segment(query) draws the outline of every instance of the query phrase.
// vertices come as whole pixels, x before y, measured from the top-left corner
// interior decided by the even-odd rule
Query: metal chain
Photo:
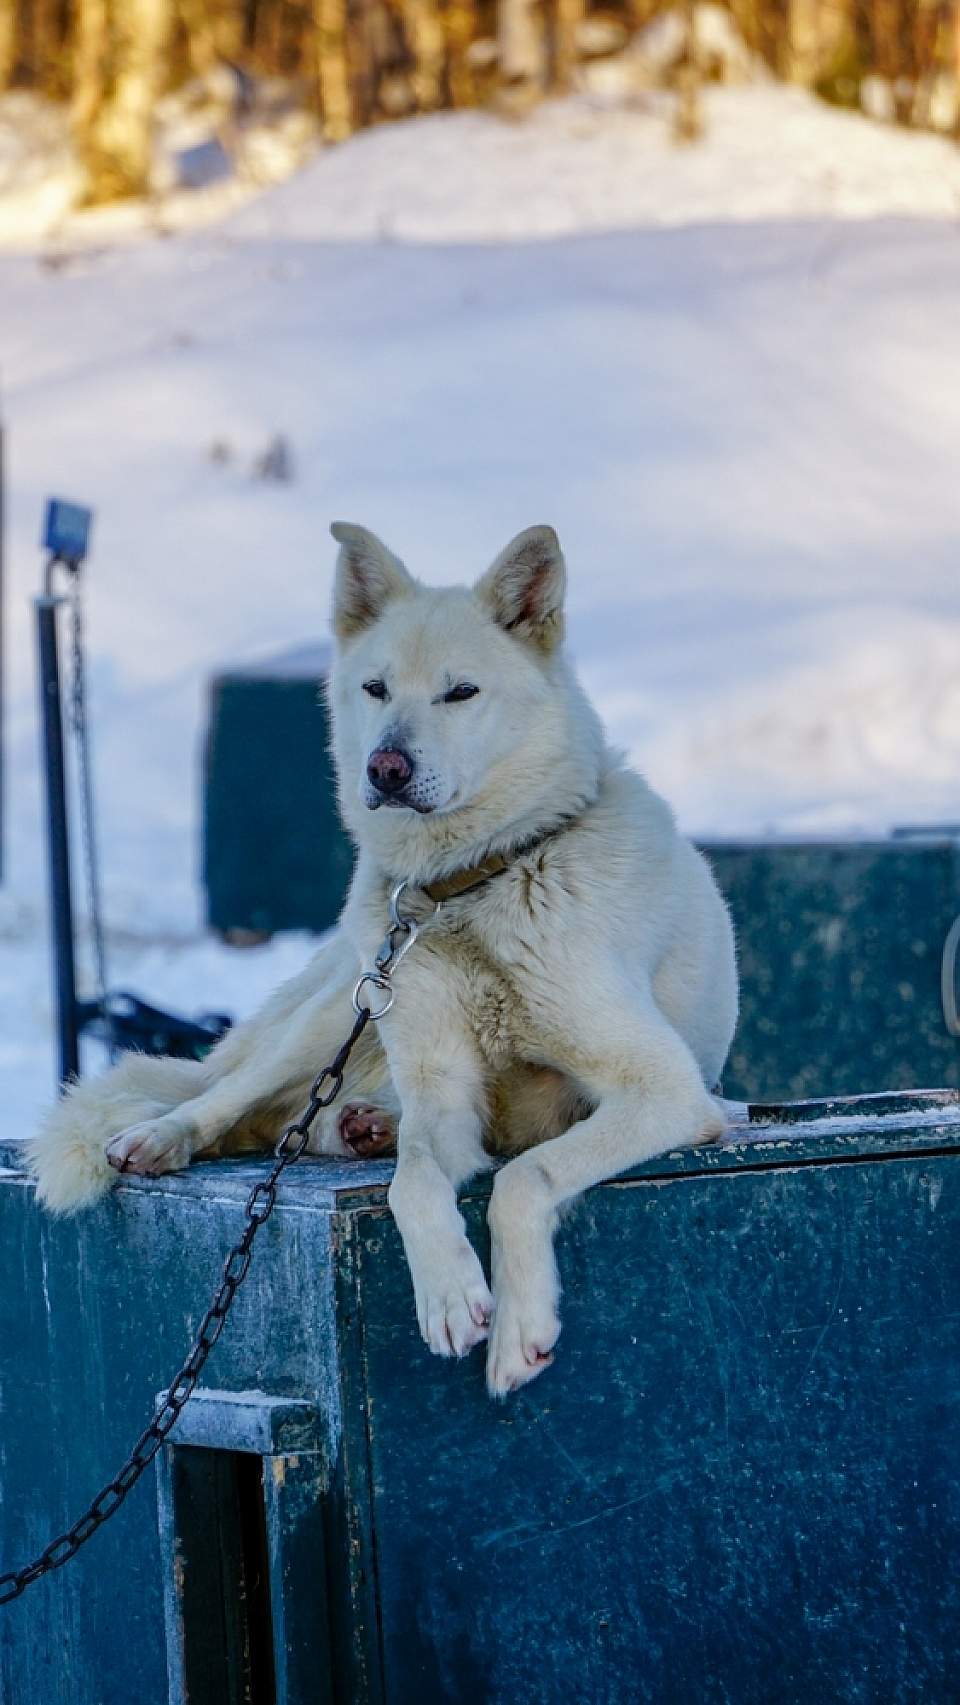
[[[353,990],[356,1023],[338,1053],[314,1080],[307,1105],[298,1119],[285,1128],[275,1148],[275,1162],[269,1174],[252,1188],[244,1208],[245,1229],[226,1259],[220,1283],[185,1360],[168,1387],[151,1423],[144,1429],[118,1472],[98,1493],[81,1517],[28,1564],[0,1576],[0,1606],[19,1597],[32,1583],[67,1563],[117,1510],[157,1454],[191,1396],[250,1267],[254,1238],[275,1209],[279,1183],[286,1169],[303,1157],[318,1113],[333,1102],[342,1089],[345,1066],[368,1023],[378,1021],[393,1002],[391,978],[401,957],[416,940],[417,924],[398,910],[406,884],[401,882],[391,897],[391,929],[375,958],[376,971],[364,971]],[[362,1004],[361,991],[370,982],[390,997],[377,1012]]]
[[[87,715],[81,570],[78,565],[73,571],[71,581],[71,619],[72,663],[68,713],[76,747],[80,801],[82,842],[87,887],[88,907],[93,950],[97,1000],[102,1008],[105,1001],[107,982],[105,935],[102,911],[99,857],[96,837],[89,727]]]

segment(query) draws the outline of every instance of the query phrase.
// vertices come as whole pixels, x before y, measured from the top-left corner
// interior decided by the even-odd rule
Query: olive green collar
[[[520,844],[507,853],[493,852],[475,865],[461,869],[430,882],[418,884],[420,890],[432,901],[438,904],[467,894],[508,870],[519,858],[568,827],[576,819],[570,816],[552,828]]]
[[[445,877],[420,885],[422,892],[432,901],[439,903],[465,895],[508,869],[514,858],[496,852],[476,865],[456,871]]]

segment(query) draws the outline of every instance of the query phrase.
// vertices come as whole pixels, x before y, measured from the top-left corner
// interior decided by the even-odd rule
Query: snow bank
[[[717,221],[761,221],[789,218],[869,219],[893,215],[955,219],[960,208],[960,150],[943,138],[874,125],[855,114],[826,106],[797,88],[768,85],[706,89],[704,145],[679,148],[671,139],[672,97],[649,92],[629,106],[583,97],[544,104],[522,125],[508,124],[482,112],[432,115],[368,131],[317,159],[300,176],[237,215],[237,229],[268,236],[277,228],[300,239],[494,242]]]
[[[437,114],[373,128],[338,147],[319,151],[311,164],[270,195],[259,195],[256,177],[229,173],[192,191],[70,215],[67,209],[77,184],[56,112],[19,95],[0,103],[0,247],[33,247],[45,240],[59,248],[137,238],[145,232],[176,232],[232,215],[237,234],[331,241],[502,242],[665,225],[792,218],[869,219],[894,215],[954,220],[960,207],[960,151],[945,138],[869,123],[856,114],[825,106],[800,90],[775,84],[704,90],[707,135],[701,147],[679,147],[671,140],[672,97],[654,91],[625,98],[620,81],[611,91],[546,103],[519,125],[480,111]],[[269,177],[292,171],[308,145],[303,135],[275,131]],[[171,125],[168,153],[179,135]]]

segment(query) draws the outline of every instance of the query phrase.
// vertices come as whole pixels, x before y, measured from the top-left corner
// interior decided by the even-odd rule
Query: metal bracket
[[[956,1037],[960,1037],[960,1013],[958,1009],[957,986],[957,959],[960,948],[960,915],[958,915],[947,934],[943,948],[941,968],[941,997],[945,1025],[948,1033]]]

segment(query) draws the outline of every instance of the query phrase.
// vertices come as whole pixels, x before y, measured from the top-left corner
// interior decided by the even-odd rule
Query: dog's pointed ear
[[[563,605],[566,576],[564,559],[557,534],[551,526],[542,525],[529,528],[517,535],[499,555],[477,585],[476,592],[500,627],[549,654],[559,645],[563,636]]]
[[[413,591],[414,581],[401,561],[368,529],[351,523],[333,522],[330,528],[331,534],[340,545],[335,575],[333,613],[333,627],[337,639],[342,641],[354,637],[376,620],[390,601]]]

